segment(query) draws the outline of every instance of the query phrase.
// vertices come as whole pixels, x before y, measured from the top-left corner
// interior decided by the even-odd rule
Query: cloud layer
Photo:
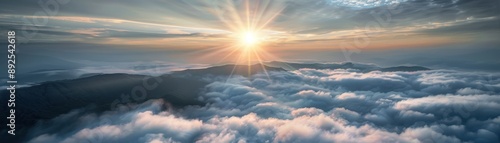
[[[94,114],[87,109],[80,109],[39,124],[31,130],[29,142],[72,142],[81,141],[104,142],[272,142],[497,142],[500,134],[500,98],[500,76],[496,74],[473,73],[439,70],[412,72],[372,72],[364,73],[353,70],[329,70],[301,69],[288,72],[271,72],[268,77],[264,74],[257,74],[249,78],[237,76],[228,79],[224,78],[206,79],[212,81],[199,96],[198,100],[205,102],[205,106],[189,106],[181,108],[172,108],[168,101],[152,100],[130,108],[126,108]]]

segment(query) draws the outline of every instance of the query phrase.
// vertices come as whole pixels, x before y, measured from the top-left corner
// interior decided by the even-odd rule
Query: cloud
[[[90,61],[76,61],[78,62],[62,60],[58,58],[54,58],[45,56],[29,55],[29,58],[21,59],[21,61],[29,62],[43,59],[44,62],[40,62],[35,65],[30,64],[20,65],[24,70],[18,74],[17,78],[23,80],[19,82],[28,86],[35,85],[44,82],[80,78],[103,74],[111,74],[122,73],[138,75],[158,76],[176,71],[181,71],[186,69],[201,68],[207,67],[207,65],[199,64],[179,64],[168,62],[162,62],[158,61],[154,62],[142,62],[138,61],[132,62],[106,62],[102,61],[98,62]],[[3,77],[0,77],[1,80],[7,80],[7,76]]]
[[[406,2],[406,0],[378,0],[372,1],[354,0],[329,0],[330,3],[335,5],[342,6],[350,7],[358,9],[363,9],[376,7],[383,6],[400,3],[402,2]]]
[[[419,1],[397,0],[325,0],[319,1],[282,0],[269,2],[252,3],[258,11],[267,14],[259,18],[261,23],[266,21],[277,12],[282,12],[268,26],[275,30],[280,31],[313,35],[319,35],[316,39],[321,38],[321,35],[333,32],[336,36],[338,31],[355,30],[371,22],[377,22],[376,13],[390,14],[389,26],[385,25],[381,26],[392,34],[396,30],[432,23],[452,23],[464,19],[471,19],[494,18],[499,16],[496,7],[499,3],[495,0],[484,0],[480,1],[466,0],[433,0]],[[109,28],[118,29],[132,31],[127,33],[114,33],[123,38],[131,38],[158,37],[164,35],[156,33],[155,29],[169,29],[174,30],[184,26],[183,31],[188,28],[188,33],[212,33],[210,31],[219,31],[230,30],[227,24],[236,19],[233,15],[227,13],[238,13],[243,14],[239,9],[243,7],[243,2],[234,0],[230,1],[216,1],[212,2],[198,1],[159,1],[138,3],[134,1],[107,2],[97,4],[95,0],[86,1],[71,1],[57,6],[56,15],[50,15],[49,25],[70,31],[88,27]],[[16,25],[31,24],[21,22],[23,18],[33,21],[37,18],[45,16],[43,7],[39,4],[24,0],[13,2],[4,1],[0,7],[6,13],[0,17],[8,22],[17,21]],[[424,33],[429,34],[442,34],[449,35],[457,32],[466,33],[474,33],[478,31],[491,34],[498,30],[498,20],[493,21],[481,22],[447,26],[431,31],[424,29],[415,29],[404,34]],[[60,31],[53,31],[46,34],[59,34],[58,38],[66,38],[68,33]],[[89,11],[88,6],[95,9]],[[43,12],[36,16],[36,12]],[[83,38],[76,35],[72,37]],[[358,32],[353,35],[360,35]],[[51,4],[47,2],[41,4]]]
[[[468,87],[469,88],[464,88],[457,91],[457,94],[464,95],[480,94],[484,92],[483,91],[475,89],[470,88]]]
[[[358,72],[351,70],[328,70],[300,69],[292,71],[269,72],[270,80],[263,74],[257,74],[250,77],[234,76],[230,78],[206,78],[213,82],[206,86],[197,100],[207,103],[203,106],[190,106],[179,108],[169,107],[168,101],[158,100],[149,101],[128,110],[109,111],[102,113],[95,113],[84,110],[77,110],[48,121],[49,124],[40,124],[30,130],[29,142],[69,142],[87,140],[106,142],[236,142],[438,142],[497,142],[500,134],[500,98],[499,75],[439,70],[408,72]],[[74,122],[50,129],[48,125],[58,125],[70,119]]]

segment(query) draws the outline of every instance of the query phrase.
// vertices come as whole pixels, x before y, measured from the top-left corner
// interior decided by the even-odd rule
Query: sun
[[[270,51],[283,36],[279,31],[275,31],[270,25],[281,13],[285,9],[286,5],[283,1],[250,0],[242,0],[237,3],[231,0],[227,0],[222,3],[215,5],[214,13],[224,25],[228,34],[227,36],[222,37],[227,44],[224,44],[221,48],[210,54],[211,55],[225,54],[225,56],[220,57],[220,61],[224,61],[231,57],[234,64],[237,65],[248,65],[249,76],[250,75],[252,65],[257,64],[261,66],[268,78],[269,76],[265,67],[264,62],[271,60],[278,59]],[[231,76],[237,66],[234,66],[230,76]]]
[[[262,39],[262,38],[260,34],[257,33],[259,32],[253,31],[246,31],[239,34],[239,38],[238,36],[241,46],[241,47],[248,48],[253,48],[259,46],[260,43],[261,45]]]

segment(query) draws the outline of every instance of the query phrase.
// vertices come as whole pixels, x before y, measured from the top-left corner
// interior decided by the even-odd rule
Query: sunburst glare
[[[242,47],[247,48],[251,48],[255,46],[258,46],[262,40],[257,33],[258,32],[252,31],[247,31],[240,34],[240,41],[242,45]]]
[[[222,54],[226,54],[220,61],[232,61],[237,65],[247,65],[249,73],[250,75],[251,65],[258,64],[262,66],[261,68],[267,73],[263,61],[276,60],[277,58],[268,52],[268,46],[277,37],[272,35],[277,33],[267,26],[282,12],[286,5],[281,1],[273,1],[255,0],[250,2],[250,0],[245,0],[241,3],[235,3],[229,0],[221,4],[211,5],[217,9],[213,12],[225,25],[225,26],[232,34],[229,44],[210,54],[214,56]]]

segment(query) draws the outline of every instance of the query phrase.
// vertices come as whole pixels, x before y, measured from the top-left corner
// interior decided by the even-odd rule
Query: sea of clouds
[[[55,142],[154,142],[215,142],[219,143],[232,142],[244,143],[257,142],[288,142],[292,143],[315,142],[361,142],[365,143],[376,142],[444,142],[448,143],[459,142],[499,142],[500,128],[500,74],[437,70],[410,72],[383,72],[375,71],[366,73],[348,69],[326,70],[300,69],[293,71],[272,72],[268,74],[256,74],[251,77],[233,76],[229,78],[207,78],[210,82],[197,99],[204,102],[206,106],[189,106],[178,108],[171,107],[168,101],[158,100],[151,100],[141,104],[101,113],[88,112],[88,109],[79,109],[48,121],[43,121],[29,131],[30,143]]]

